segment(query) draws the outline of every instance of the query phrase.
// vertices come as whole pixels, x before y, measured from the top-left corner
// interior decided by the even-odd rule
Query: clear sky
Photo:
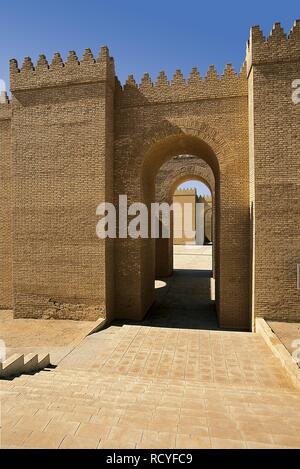
[[[59,51],[65,58],[68,50],[73,49],[81,56],[85,48],[90,47],[96,54],[101,45],[108,45],[110,50],[116,61],[117,73],[122,83],[130,73],[139,81],[144,72],[149,72],[154,80],[162,68],[170,78],[177,68],[181,68],[186,77],[193,66],[198,66],[201,74],[205,75],[209,65],[213,62],[220,73],[227,62],[232,63],[238,71],[245,57],[245,45],[251,25],[260,24],[267,35],[275,21],[281,21],[286,31],[289,31],[295,19],[300,17],[300,0],[294,0],[258,0],[246,1],[154,0],[12,0],[0,3],[0,78],[8,82],[8,62],[10,58],[16,58],[22,62],[24,56],[31,56],[35,61],[40,53],[45,53],[50,60],[54,52]]]

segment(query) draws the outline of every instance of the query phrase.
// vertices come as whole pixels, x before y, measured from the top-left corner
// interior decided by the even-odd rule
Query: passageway
[[[218,329],[218,325],[214,303],[214,281],[212,278],[212,246],[182,246],[178,245],[174,247],[174,272],[172,276],[167,278],[162,278],[156,281],[156,300],[144,322],[148,325],[160,327],[168,327],[198,329],[209,329],[214,330]]]

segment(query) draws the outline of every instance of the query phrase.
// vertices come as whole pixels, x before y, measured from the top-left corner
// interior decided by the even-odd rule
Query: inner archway
[[[179,197],[175,190],[181,185],[192,179],[205,184],[215,208],[216,220],[214,235],[215,240],[214,269],[212,259],[212,246],[206,248],[208,264],[206,268],[198,263],[193,264],[196,258],[196,252],[184,253],[184,260],[190,263],[190,269],[173,269],[174,258],[173,231],[168,239],[161,237],[155,241],[151,240],[146,244],[143,258],[146,269],[151,263],[151,257],[154,262],[152,267],[154,275],[153,282],[158,279],[154,304],[150,310],[150,315],[155,316],[160,324],[165,316],[165,325],[173,324],[179,327],[208,328],[217,329],[215,297],[212,291],[212,271],[213,269],[218,284],[219,253],[218,244],[218,222],[220,185],[218,160],[212,149],[205,142],[191,136],[179,139],[175,136],[166,139],[164,144],[170,148],[165,149],[162,142],[157,149],[158,153],[151,152],[146,155],[143,166],[142,179],[142,186],[144,201],[149,206],[154,201],[172,203],[174,197]],[[194,204],[191,210],[195,210],[194,218],[196,222],[196,206],[202,207],[202,237],[197,232],[197,223],[194,241],[188,244],[204,244],[204,200],[199,199],[200,194],[194,197]],[[186,148],[193,149],[193,153],[178,153],[186,144]],[[173,300],[170,296],[170,290],[178,289]],[[175,262],[180,258],[181,254],[175,250]],[[173,309],[173,313],[167,319],[169,306]],[[170,169],[170,165],[174,165],[174,171],[167,171],[166,167]],[[177,294],[182,288],[181,302]],[[204,322],[199,321],[202,310]],[[204,260],[205,253],[199,253],[198,261],[202,255]],[[174,210],[172,226],[176,218]],[[181,244],[186,244],[185,240],[181,238]],[[178,314],[174,314],[177,305]],[[183,292],[189,292],[185,297]],[[164,297],[166,290],[169,293]],[[147,279],[151,283],[151,277]],[[218,303],[218,291],[216,295]],[[182,281],[183,285],[178,284]]]
[[[172,231],[169,239],[160,238],[156,240],[156,265],[155,302],[151,309],[147,319],[149,324],[160,326],[200,329],[218,329],[218,324],[215,306],[215,285],[213,277],[213,239],[212,220],[209,227],[205,226],[209,210],[212,218],[213,208],[213,197],[207,183],[204,183],[206,165],[197,159],[195,163],[198,171],[191,181],[187,175],[178,177],[178,157],[163,165],[156,178],[156,195],[161,194],[161,181],[170,185],[169,193],[173,203]],[[190,156],[186,156],[186,171],[191,170],[189,166]],[[172,180],[173,173],[177,175],[177,183]],[[161,178],[160,172],[164,173]]]
[[[216,307],[220,328],[240,329],[249,329],[249,195],[247,189],[249,175],[243,161],[232,142],[225,139],[219,129],[214,128],[197,118],[166,119],[153,127],[145,134],[137,136],[129,142],[126,153],[118,152],[116,163],[119,169],[115,182],[115,192],[117,196],[129,187],[128,203],[143,202],[151,210],[151,204],[156,201],[155,186],[155,179],[162,166],[173,158],[183,155],[191,155],[195,160],[205,162],[213,175],[215,185],[214,190],[215,211],[214,216],[214,251],[214,275],[216,282]],[[145,239],[116,239],[115,244],[115,265],[116,317],[138,321],[143,319],[155,301],[155,279],[156,275],[155,248],[155,240],[149,236]]]

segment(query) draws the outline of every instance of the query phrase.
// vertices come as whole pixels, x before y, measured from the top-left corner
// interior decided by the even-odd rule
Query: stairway
[[[31,374],[42,370],[50,366],[50,354],[39,354],[29,353],[31,354],[25,355],[14,354],[8,359],[3,362],[0,362],[0,379],[8,379],[16,377],[25,374]]]
[[[159,328],[145,326],[125,325],[123,327],[112,326],[87,338],[59,364],[55,370],[46,370],[31,376],[22,375],[13,380],[2,380],[0,384],[2,448],[62,448],[136,449],[147,448],[185,449],[195,448],[300,448],[300,394],[259,334],[218,331],[208,331]]]

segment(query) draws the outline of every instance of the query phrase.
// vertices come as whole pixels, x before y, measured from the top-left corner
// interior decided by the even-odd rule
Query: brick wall
[[[171,204],[174,191],[180,184],[188,180],[193,179],[198,180],[206,184],[210,189],[213,195],[215,191],[215,180],[213,172],[210,166],[204,161],[196,157],[189,155],[181,155],[171,159],[162,165],[157,174],[155,180],[156,201],[161,202],[166,201]],[[173,271],[173,236],[169,240],[159,239],[156,242],[156,256],[157,262],[156,277],[170,276]],[[213,246],[213,267],[215,256],[215,243]]]
[[[270,36],[266,39],[258,27],[252,29],[248,49],[250,133],[251,200],[253,207],[253,315],[272,319],[295,321],[300,319],[300,290],[297,290],[296,279],[296,264],[300,262],[300,160],[299,156],[300,142],[300,105],[295,105],[292,101],[292,81],[300,78],[300,22],[298,22],[287,37],[279,24],[275,25]]]
[[[0,309],[11,309],[13,305],[12,290],[12,201],[12,185],[11,162],[11,105],[8,101],[5,103],[0,103]]]
[[[212,193],[214,193],[215,183],[213,171],[208,164],[199,158],[188,155],[180,155],[180,157],[176,157],[166,162],[158,171],[155,182],[156,192],[156,201],[167,201],[171,202],[172,196],[176,188],[181,184],[186,181],[195,179],[201,181],[209,187]]]
[[[88,49],[80,64],[75,54],[71,52],[66,63],[62,63],[60,56],[56,54],[50,67],[43,55],[34,69],[30,59],[26,59],[21,71],[13,60],[11,64],[11,85],[13,96],[13,168],[15,187],[14,233],[14,285],[15,317],[71,318],[92,320],[113,313],[113,250],[111,244],[96,237],[96,208],[100,202],[109,201],[112,196],[113,168],[112,164],[114,69],[106,48],[96,62]]]
[[[300,262],[299,153],[300,106],[292,103],[292,81],[300,78],[300,25],[299,20],[287,37],[278,23],[267,40],[257,26],[253,28],[247,50],[247,64],[238,76],[229,65],[220,78],[212,65],[203,80],[195,68],[186,80],[178,70],[170,82],[162,71],[154,84],[146,73],[138,86],[131,75],[123,88],[116,78],[113,60],[105,47],[97,59],[87,49],[81,62],[72,51],[65,64],[57,53],[50,65],[42,55],[35,67],[27,57],[20,70],[15,60],[11,60],[11,88],[14,102],[0,104],[0,275],[0,308],[12,306],[12,278],[15,317],[52,317],[82,319],[94,319],[100,316],[142,319],[154,300],[155,244],[153,240],[120,239],[100,241],[96,236],[96,208],[101,201],[118,201],[119,194],[127,194],[129,203],[143,201],[149,203],[155,200],[155,179],[163,165],[176,156],[187,154],[205,162],[214,181],[214,206],[216,301],[221,327],[249,328],[249,299],[252,305],[252,314],[274,319],[299,320],[300,310],[299,292],[296,288],[296,264]]]
[[[174,230],[173,234],[174,240],[174,244],[196,244],[196,213],[197,193],[195,189],[181,189],[183,190],[178,189],[174,194],[173,199],[173,203],[181,207],[179,211],[175,209],[174,214],[173,224]],[[185,235],[190,235],[190,233],[184,233],[184,226],[188,231],[193,230],[195,234],[192,238]]]
[[[144,200],[149,202],[155,200],[154,181],[158,170],[168,159],[181,154],[190,154],[200,157],[210,165],[215,174],[217,182],[216,198],[220,216],[217,236],[219,273],[217,274],[218,306],[220,322],[225,327],[249,327],[249,192],[248,169],[248,91],[245,67],[239,78],[228,66],[221,80],[211,67],[205,80],[200,79],[195,69],[187,84],[178,71],[171,84],[162,72],[155,86],[147,74],[138,87],[131,76],[123,89],[118,89],[115,112],[115,195],[129,192],[131,201]],[[152,241],[116,240],[116,256],[118,264],[116,275],[116,314],[125,313],[129,317],[136,319],[142,318],[153,299],[155,270],[153,262],[155,249]]]

